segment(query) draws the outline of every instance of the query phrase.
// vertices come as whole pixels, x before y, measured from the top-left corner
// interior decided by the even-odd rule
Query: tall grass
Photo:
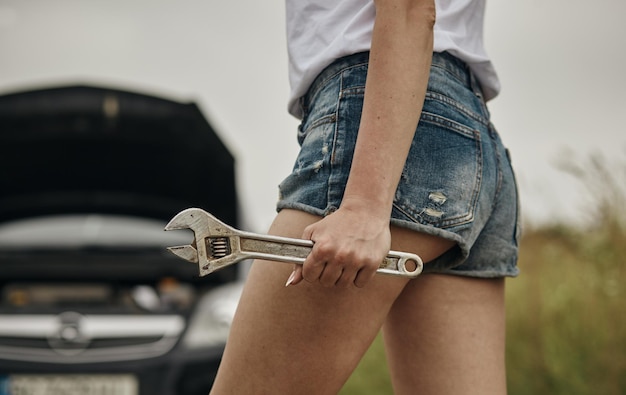
[[[626,279],[623,263],[626,258],[626,237],[622,229],[601,228],[590,231],[575,231],[565,228],[554,227],[529,232],[523,239],[523,252],[519,263],[525,275],[509,282],[507,327],[508,333],[507,361],[510,393],[516,395],[533,394],[626,394],[626,304],[623,285]]]
[[[567,161],[561,163],[561,169],[577,178],[586,193],[581,212],[588,213],[587,224],[581,227],[554,225],[527,231],[522,241],[519,265],[523,273],[520,277],[508,283],[507,325],[508,335],[507,360],[510,393],[515,395],[536,394],[626,394],[626,295],[624,288],[626,275],[626,165],[611,163],[601,155],[593,155],[588,160],[579,162]]]
[[[514,395],[584,395],[592,394],[611,395],[626,394],[626,245],[626,177],[623,169],[617,170],[597,155],[581,165],[561,167],[579,179],[588,190],[587,208],[591,202],[594,209],[587,225],[580,227],[557,224],[526,230],[521,241],[519,266],[522,275],[507,282],[507,366],[509,394]],[[340,395],[373,394],[392,394],[382,343],[378,337]]]

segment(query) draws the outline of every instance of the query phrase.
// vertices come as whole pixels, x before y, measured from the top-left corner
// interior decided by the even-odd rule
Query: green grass
[[[560,227],[530,231],[523,241],[520,265],[524,275],[509,282],[507,327],[508,333],[507,361],[510,393],[515,395],[532,394],[626,394],[626,303],[623,285],[626,279],[624,264],[626,260],[626,233],[617,223],[605,223],[601,226],[584,232]]]

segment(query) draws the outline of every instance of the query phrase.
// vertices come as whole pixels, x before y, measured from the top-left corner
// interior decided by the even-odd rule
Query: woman
[[[311,0],[287,0],[287,24],[292,94],[289,111],[302,119],[298,135],[301,149],[292,173],[281,183],[277,217],[271,226],[270,234],[314,240],[314,247],[302,267],[256,261],[250,271],[212,394],[337,394],[382,327],[395,394],[502,394],[506,392],[504,357],[504,277],[517,275],[517,193],[507,153],[490,122],[485,102],[499,91],[496,76],[482,46],[483,0]],[[418,253],[425,262],[424,274],[413,280],[374,274],[389,249]]]

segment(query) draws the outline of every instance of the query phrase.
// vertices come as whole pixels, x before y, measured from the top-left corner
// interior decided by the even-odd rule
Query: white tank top
[[[287,45],[288,43],[290,92],[288,111],[299,119],[302,115],[298,100],[306,91],[315,78],[322,70],[336,59],[348,55],[369,50],[375,14],[374,0],[286,0]],[[483,45],[483,23],[486,0],[435,0],[437,16],[434,32],[434,52],[447,51],[466,62],[480,83],[487,101],[496,96],[500,89],[497,75]]]

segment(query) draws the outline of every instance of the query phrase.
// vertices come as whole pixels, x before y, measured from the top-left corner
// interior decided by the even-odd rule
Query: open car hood
[[[178,212],[189,207],[201,207],[229,223],[237,224],[237,202],[233,157],[194,103],[181,103],[152,96],[112,89],[84,86],[70,86],[0,95],[0,263],[3,279],[19,281],[114,281],[144,282],[166,277],[198,280],[196,265],[186,264],[165,250],[165,246],[189,243],[194,235],[177,232],[163,232],[163,226]],[[235,267],[211,278],[211,282],[231,281],[236,277]]]
[[[45,215],[76,213],[100,213],[135,216],[167,221],[180,210],[190,207],[201,207],[228,223],[237,224],[237,198],[235,188],[234,158],[194,103],[181,103],[152,96],[112,89],[87,86],[68,86],[56,88],[19,92],[0,96],[0,222]]]

